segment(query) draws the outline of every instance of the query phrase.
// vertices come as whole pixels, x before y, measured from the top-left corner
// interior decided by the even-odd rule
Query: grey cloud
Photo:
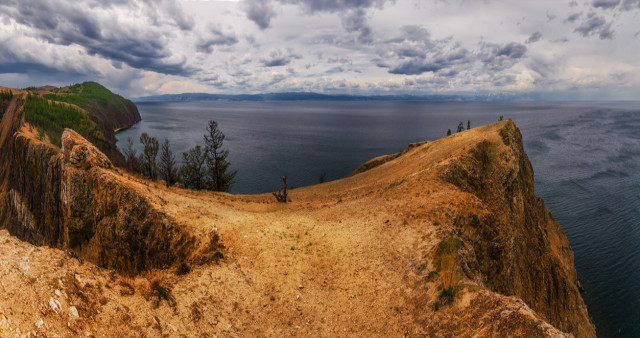
[[[185,66],[185,61],[177,62],[168,60],[172,55],[166,48],[166,38],[155,29],[122,25],[112,21],[108,18],[100,18],[90,9],[74,4],[59,3],[54,4],[44,0],[38,0],[36,5],[32,2],[17,1],[13,0],[0,4],[0,16],[4,16],[17,23],[34,29],[37,37],[49,43],[66,46],[74,44],[82,47],[90,55],[96,55],[117,62],[122,62],[133,68],[143,69],[171,75],[191,75],[194,70]],[[138,2],[130,6],[140,6]]]
[[[612,24],[611,22],[607,22],[603,16],[598,16],[592,13],[590,13],[585,21],[581,25],[577,27],[574,31],[580,34],[584,37],[587,37],[597,35],[601,40],[608,39],[613,39],[614,32],[611,28]]]
[[[621,0],[594,0],[592,3],[593,6],[597,8],[601,8],[610,9],[615,7],[619,5],[620,1]]]
[[[513,42],[502,45],[487,43],[481,44],[480,59],[484,63],[485,69],[495,72],[499,72],[506,69],[513,67],[518,61],[526,56],[527,47],[522,44]]]
[[[283,66],[287,65],[296,59],[300,59],[302,56],[295,54],[289,49],[285,54],[279,49],[275,50],[271,51],[268,58],[263,58],[261,61],[265,67],[274,67]]]
[[[594,0],[591,5],[596,8],[611,9],[618,8],[625,11],[631,10],[635,9],[640,8],[640,0]]]
[[[629,10],[636,9],[640,8],[640,0],[624,0],[622,5],[622,9],[625,10]]]
[[[250,20],[257,24],[259,28],[264,30],[269,27],[271,20],[277,15],[270,0],[245,0],[245,8],[247,16]]]
[[[540,31],[535,31],[537,32],[532,33],[529,38],[524,42],[527,44],[529,44],[537,42],[542,38],[542,33],[538,32]]]
[[[208,35],[200,39],[196,45],[197,50],[204,53],[209,53],[213,51],[214,46],[230,46],[236,44],[239,40],[233,32],[224,32],[220,27],[214,26],[210,26],[208,30]]]
[[[396,0],[279,0],[280,2],[300,5],[310,12],[326,11],[327,12],[339,12],[347,10],[369,8],[376,7],[381,8],[388,2],[392,3]]]
[[[570,1],[568,5],[573,8],[573,7],[577,7],[579,5],[577,1]]]
[[[373,41],[372,34],[372,30],[367,22],[365,9],[359,8],[350,11],[342,17],[342,22],[343,26],[347,32],[356,33],[358,34],[358,41],[362,43],[370,43]]]
[[[427,72],[436,72],[447,69],[459,64],[465,64],[471,62],[471,53],[466,49],[457,44],[452,43],[450,39],[436,40],[432,40],[428,31],[422,27],[418,26],[406,26],[401,29],[401,36],[389,40],[385,42],[384,46],[390,48],[378,51],[380,58],[372,61],[379,67],[384,68],[389,68],[388,72],[392,74],[418,75]],[[396,59],[395,62],[386,62],[390,58]]]
[[[581,11],[580,13],[576,13],[572,14],[564,20],[566,21],[564,22],[568,22],[572,23],[574,22],[581,17],[582,13]]]

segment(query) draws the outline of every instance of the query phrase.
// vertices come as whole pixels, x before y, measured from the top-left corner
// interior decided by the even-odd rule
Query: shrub
[[[453,300],[453,297],[455,285],[456,272],[458,267],[458,251],[462,244],[460,240],[452,237],[439,243],[435,253],[434,262],[437,269],[441,274],[441,285],[442,291],[439,296],[439,299],[445,302]]]

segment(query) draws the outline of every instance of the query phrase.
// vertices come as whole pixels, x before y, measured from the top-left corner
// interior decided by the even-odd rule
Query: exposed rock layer
[[[151,268],[167,267],[177,262],[188,260],[197,243],[195,238],[160,211],[151,206],[142,195],[127,186],[106,156],[86,140],[72,130],[64,130],[62,141],[62,151],[56,147],[34,139],[23,124],[20,106],[22,98],[17,95],[3,117],[0,149],[1,159],[0,177],[4,178],[0,195],[0,225],[16,236],[33,244],[64,248],[72,250],[82,257],[101,266],[113,268],[125,273],[132,274]]]

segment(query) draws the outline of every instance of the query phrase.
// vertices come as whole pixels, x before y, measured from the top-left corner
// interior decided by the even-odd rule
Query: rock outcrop
[[[72,250],[79,256],[100,266],[112,268],[127,274],[134,274],[147,269],[168,267],[191,259],[191,254],[200,243],[185,228],[178,225],[162,212],[156,209],[139,193],[128,185],[104,154],[74,131],[68,129],[63,132],[62,149],[35,139],[23,123],[20,108],[22,98],[16,95],[3,117],[0,150],[1,162],[0,175],[4,180],[0,194],[0,227],[7,228],[11,234],[36,245],[44,245]]]
[[[474,145],[467,154],[451,161],[441,173],[443,180],[474,196],[481,201],[485,209],[478,211],[461,210],[453,222],[454,232],[466,245],[462,272],[471,280],[479,280],[492,290],[505,295],[517,295],[546,320],[563,331],[572,333],[579,337],[594,336],[595,332],[589,321],[586,307],[579,292],[573,254],[568,241],[561,228],[544,204],[543,200],[534,194],[533,169],[523,148],[521,133],[510,119],[499,131],[500,141],[485,140]]]

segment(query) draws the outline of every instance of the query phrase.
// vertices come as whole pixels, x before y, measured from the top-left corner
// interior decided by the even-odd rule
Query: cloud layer
[[[82,80],[99,80],[123,94],[132,96],[189,91],[244,93],[290,91],[313,91],[327,93],[371,94],[492,93],[551,93],[568,98],[634,99],[640,87],[640,31],[636,23],[640,8],[640,0],[593,0],[582,3],[572,1],[472,2],[461,0],[242,0],[238,1],[118,0],[69,2],[60,0],[4,0],[0,8],[0,85],[17,86],[46,84],[63,85]]]

